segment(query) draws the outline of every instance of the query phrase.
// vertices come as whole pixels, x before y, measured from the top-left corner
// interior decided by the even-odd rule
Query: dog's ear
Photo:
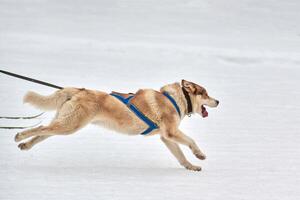
[[[196,85],[194,83],[187,81],[183,79],[181,83],[183,88],[187,91],[192,94],[195,94],[197,90]]]

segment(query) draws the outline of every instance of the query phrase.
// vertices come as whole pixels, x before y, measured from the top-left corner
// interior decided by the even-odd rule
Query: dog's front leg
[[[185,157],[178,144],[161,136],[161,139],[170,151],[177,159],[179,163],[187,169],[197,171],[201,171],[201,167],[199,166],[192,165]]]
[[[175,131],[168,131],[165,136],[165,138],[166,138],[173,141],[187,146],[191,149],[193,153],[198,159],[202,160],[206,159],[206,157],[204,153],[202,152],[194,141],[194,140],[189,137],[182,132],[183,131],[177,130]]]

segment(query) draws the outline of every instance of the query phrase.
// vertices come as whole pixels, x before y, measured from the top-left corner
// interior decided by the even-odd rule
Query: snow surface
[[[0,61],[2,69],[30,76],[64,86],[83,87],[107,91],[135,91],[139,88],[156,88],[183,79],[191,80],[206,87],[210,95],[220,100],[220,106],[216,109],[209,109],[209,117],[203,120],[199,115],[182,121],[181,129],[196,141],[208,157],[205,161],[198,161],[187,148],[183,147],[185,154],[192,163],[202,166],[203,172],[187,171],[180,166],[158,137],[128,137],[91,125],[71,136],[59,136],[50,138],[27,152],[21,152],[14,141],[15,130],[0,130],[0,200],[26,199],[38,200],[53,199],[98,199],[102,200],[123,199],[208,199],[249,200],[300,199],[300,139],[299,135],[300,109],[300,0],[212,0],[208,1],[180,0],[141,1],[137,0],[103,0],[99,1],[85,0],[52,0],[0,0]],[[22,104],[22,98],[26,91],[32,90],[45,94],[53,93],[52,89],[0,74],[0,92],[1,104],[0,115],[31,115],[40,112],[29,106]],[[42,120],[46,124],[55,113],[48,113],[38,119],[32,120],[0,120],[0,125],[28,125]]]

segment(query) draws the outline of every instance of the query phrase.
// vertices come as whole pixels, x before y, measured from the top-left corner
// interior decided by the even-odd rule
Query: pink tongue
[[[208,113],[205,107],[202,106],[202,114],[203,118],[208,117]]]

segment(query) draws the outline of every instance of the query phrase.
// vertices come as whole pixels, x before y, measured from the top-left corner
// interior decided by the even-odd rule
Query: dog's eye
[[[195,95],[203,95],[205,92],[205,90],[201,89],[199,89],[195,91]]]
[[[200,90],[197,90],[199,91],[195,94],[198,95],[200,95],[204,97],[204,98],[208,97],[208,94],[206,90],[204,89]]]
[[[196,91],[196,95],[203,95],[203,92],[202,91],[198,91],[197,93]]]

